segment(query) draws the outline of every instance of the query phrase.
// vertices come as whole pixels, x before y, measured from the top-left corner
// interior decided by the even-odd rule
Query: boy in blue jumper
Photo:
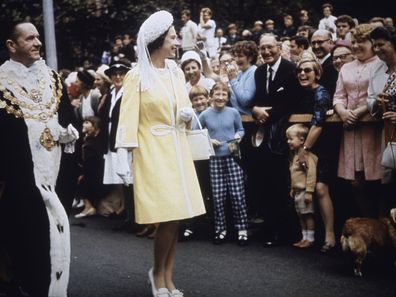
[[[244,184],[244,172],[232,156],[229,147],[230,142],[241,139],[244,134],[241,118],[238,111],[231,107],[226,106],[229,99],[230,92],[228,86],[222,82],[218,82],[213,87],[210,94],[212,105],[200,114],[199,119],[203,127],[208,129],[215,151],[215,156],[211,157],[209,165],[210,169],[210,176],[212,188],[212,194],[214,209],[215,232],[214,243],[219,244],[224,242],[226,237],[226,214],[225,216],[227,191],[231,199],[235,227],[238,231],[238,244],[242,246],[247,244],[248,240],[247,231],[248,223]]]

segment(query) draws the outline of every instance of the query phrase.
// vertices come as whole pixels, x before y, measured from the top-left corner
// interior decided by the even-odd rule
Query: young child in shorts
[[[298,157],[300,150],[303,150],[303,146],[309,130],[308,128],[302,124],[295,124],[286,129],[287,142],[292,153],[292,158],[289,166],[291,181],[291,187],[290,196],[294,198],[296,211],[298,215],[302,232],[302,239],[292,245],[296,247],[301,248],[308,248],[313,246],[314,242],[314,231],[315,227],[313,198],[316,182],[316,169],[318,158],[311,152],[307,152],[306,161],[300,165]]]

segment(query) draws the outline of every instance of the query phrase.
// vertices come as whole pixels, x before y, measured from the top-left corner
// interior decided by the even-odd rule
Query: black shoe
[[[222,244],[224,243],[226,239],[226,235],[224,233],[220,232],[216,232],[215,236],[213,240],[213,243],[217,245]]]
[[[248,239],[247,235],[238,235],[238,245],[241,246],[246,246],[248,243]]]
[[[194,231],[188,228],[186,229],[185,229],[183,233],[181,235],[179,239],[179,241],[186,241],[191,240],[194,234]]]

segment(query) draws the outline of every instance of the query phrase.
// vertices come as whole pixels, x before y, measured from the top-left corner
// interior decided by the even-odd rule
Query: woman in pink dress
[[[334,109],[340,117],[343,123],[344,129],[341,142],[339,157],[338,172],[338,176],[351,182],[357,204],[361,215],[366,216],[376,216],[373,198],[367,196],[367,184],[375,185],[381,179],[380,172],[381,146],[381,126],[374,123],[364,123],[360,121],[363,118],[370,118],[366,102],[370,71],[377,63],[381,63],[373,50],[373,45],[369,37],[373,27],[368,24],[361,24],[352,30],[352,47],[356,60],[345,64],[340,70],[333,101]],[[371,181],[377,181],[372,184]]]

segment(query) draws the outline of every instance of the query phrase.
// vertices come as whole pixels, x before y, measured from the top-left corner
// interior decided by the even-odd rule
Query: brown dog
[[[380,248],[380,249],[389,248],[396,251],[396,229],[394,224],[396,223],[396,209],[392,209],[391,214],[393,222],[387,218],[376,219],[366,218],[351,218],[346,221],[343,228],[341,239],[342,250],[345,252],[350,251],[355,255],[355,259],[354,274],[357,276],[362,276],[362,272],[361,270],[362,264],[369,250]]]

